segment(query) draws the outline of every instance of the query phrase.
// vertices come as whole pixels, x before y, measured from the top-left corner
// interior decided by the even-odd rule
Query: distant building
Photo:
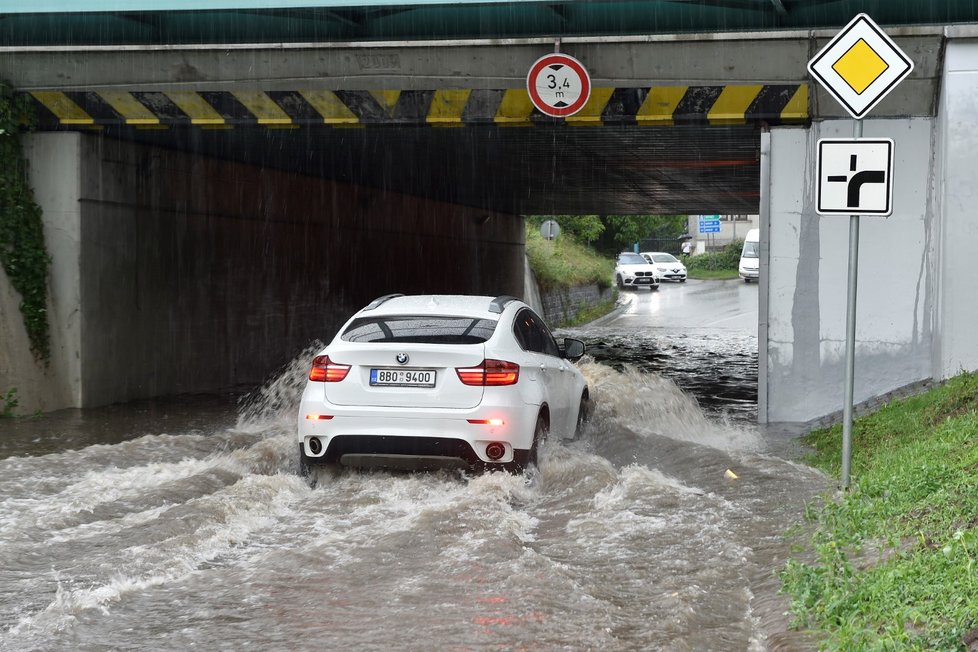
[[[759,215],[726,215],[712,216],[690,215],[688,219],[688,233],[693,236],[693,253],[701,253],[722,248],[736,240],[743,240],[749,229],[758,228],[759,220]],[[700,223],[702,217],[719,217],[719,232],[700,233]]]

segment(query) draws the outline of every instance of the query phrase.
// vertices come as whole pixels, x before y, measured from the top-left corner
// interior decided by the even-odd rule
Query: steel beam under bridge
[[[375,92],[441,92],[445,103],[455,102],[459,92],[488,93],[525,88],[525,79],[531,63],[557,46],[553,39],[520,39],[368,42],[350,43],[278,43],[203,45],[21,46],[0,48],[0,76],[21,91],[178,93],[183,92]],[[593,87],[610,93],[636,89],[663,89],[663,102],[675,101],[675,88],[798,87],[808,82],[806,63],[835,31],[807,30],[786,32],[728,33],[565,38],[558,47],[582,61],[589,71]],[[900,47],[915,60],[914,73],[873,110],[876,117],[933,115],[945,27],[897,27],[888,31]],[[813,95],[809,113],[812,119],[846,117],[842,109],[819,92]]]
[[[525,74],[533,60],[555,48],[549,39],[363,43],[7,48],[0,50],[0,73],[35,98],[42,129],[99,129],[109,137],[145,142],[315,176],[321,176],[483,208],[514,213],[757,213],[759,197],[759,129],[768,125],[800,124],[838,112],[836,103],[808,93],[805,64],[827,33],[795,32],[565,39],[560,48],[584,61],[592,76],[593,96],[580,114],[564,120],[549,119],[533,109],[525,89]],[[895,29],[898,42],[917,62],[913,76],[879,106],[880,115],[932,115],[936,102],[936,77],[943,31],[916,27]],[[444,126],[485,127],[480,129],[431,129]]]

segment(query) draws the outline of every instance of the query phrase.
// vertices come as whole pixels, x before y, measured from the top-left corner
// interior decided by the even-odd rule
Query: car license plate
[[[369,385],[374,386],[431,387],[435,387],[436,372],[432,370],[416,369],[397,369],[371,368]]]
[[[651,283],[651,278],[649,277],[641,277],[635,279],[635,283],[638,284],[646,284]]]

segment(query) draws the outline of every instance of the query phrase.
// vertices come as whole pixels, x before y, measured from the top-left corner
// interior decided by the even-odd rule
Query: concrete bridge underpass
[[[0,384],[16,385],[42,409],[96,405],[125,399],[258,382],[315,338],[329,338],[344,318],[372,296],[392,291],[523,293],[522,213],[761,213],[765,238],[760,325],[762,420],[804,421],[830,414],[842,401],[832,390],[841,374],[839,296],[844,297],[845,225],[815,217],[811,204],[811,145],[816,135],[852,131],[837,106],[807,81],[805,63],[832,31],[566,38],[558,46],[587,64],[595,90],[586,108],[574,118],[553,121],[531,107],[524,86],[528,64],[557,45],[551,40],[187,46],[14,46],[0,50],[0,74],[33,99],[41,130],[27,140],[32,180],[46,216],[48,243],[54,257],[52,288],[55,363],[42,370],[31,360],[15,319],[16,298],[4,286]],[[942,162],[964,143],[943,139],[950,45],[965,54],[973,32],[959,27],[899,27],[895,40],[915,59],[915,74],[882,103],[865,130],[895,131],[908,200],[871,241],[868,256],[899,256],[901,264],[886,267],[901,289],[896,304],[878,304],[888,328],[862,333],[869,380],[860,399],[945,374],[972,353],[957,341],[952,320],[961,307],[936,300],[950,281],[935,261],[959,222],[946,223],[935,184]]]

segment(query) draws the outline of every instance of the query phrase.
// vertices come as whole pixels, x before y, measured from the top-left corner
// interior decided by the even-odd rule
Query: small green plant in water
[[[14,415],[14,411],[19,403],[16,397],[17,392],[16,388],[10,388],[4,395],[0,395],[0,418],[12,418]]]
[[[20,140],[22,130],[33,128],[34,117],[28,97],[14,94],[9,84],[0,81],[0,262],[13,287],[21,296],[20,306],[33,355],[37,360],[47,362],[50,354],[49,324],[47,314],[47,280],[51,260],[44,242],[40,207],[34,200],[28,180],[27,167]]]

